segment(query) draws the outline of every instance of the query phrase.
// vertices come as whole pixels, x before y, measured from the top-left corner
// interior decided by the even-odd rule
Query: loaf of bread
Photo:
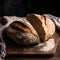
[[[13,22],[7,27],[6,32],[8,37],[18,43],[18,44],[27,45],[37,44],[40,43],[40,39],[37,33],[30,23],[26,20],[21,20],[19,21],[15,21]]]
[[[26,19],[30,22],[37,32],[40,38],[41,42],[43,42],[49,39],[50,38],[51,38],[55,31],[55,26],[53,21],[45,16],[36,14],[28,14],[26,17]]]

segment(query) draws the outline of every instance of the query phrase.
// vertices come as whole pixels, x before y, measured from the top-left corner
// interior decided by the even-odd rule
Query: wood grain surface
[[[40,51],[41,47],[45,46],[46,45],[40,46],[37,45],[39,44],[33,45],[28,45],[30,46],[25,45],[27,46],[18,44],[16,42],[10,39],[7,35],[5,31],[3,33],[3,38],[6,44],[6,50],[8,55],[14,55],[23,54],[21,55],[26,54],[26,55],[29,54],[33,54],[31,55],[38,54],[36,55],[40,54],[38,55],[43,54],[41,55],[45,54],[43,55],[48,54],[46,55],[50,54],[54,55],[55,51],[56,53],[57,43],[57,35],[58,37],[57,33],[54,34],[52,38],[54,38],[55,42],[55,47],[51,50],[48,52],[46,52]],[[40,42],[40,44],[41,44],[41,43]]]
[[[54,56],[44,55],[36,55],[30,56],[32,55],[25,57],[27,56],[17,55],[16,56],[14,55],[10,56],[12,55],[8,56],[8,54],[5,59],[8,60],[60,60],[60,32],[57,30],[54,36],[56,40],[58,40],[57,44],[57,48],[55,52],[55,55]]]

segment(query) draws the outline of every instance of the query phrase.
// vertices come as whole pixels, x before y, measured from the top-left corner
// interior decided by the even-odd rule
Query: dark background
[[[31,13],[43,14],[46,13],[52,14],[58,16],[60,16],[60,5],[58,4],[60,4],[59,0],[0,0],[0,16],[6,15],[10,15],[11,17],[11,15],[22,16],[26,16],[26,14]]]
[[[34,2],[33,0],[33,11],[36,13],[40,13],[38,14],[43,13],[47,13],[52,14],[58,16],[60,16],[60,5],[58,4],[60,4],[59,0],[38,0]]]

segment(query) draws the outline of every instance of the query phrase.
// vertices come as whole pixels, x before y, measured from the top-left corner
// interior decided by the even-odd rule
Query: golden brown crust
[[[8,36],[15,41],[20,44],[26,45],[37,44],[35,43],[40,43],[40,41],[39,36],[34,34],[35,33],[32,33],[31,29],[23,23],[19,21],[13,21],[15,22],[11,23],[9,27],[8,27],[6,31]],[[29,22],[28,21],[28,23],[29,23]]]
[[[30,28],[29,30],[28,27],[22,23],[18,21],[16,21],[12,23],[11,22],[10,26],[15,29],[17,30],[21,30],[20,29],[24,31],[25,32],[30,32]]]
[[[48,40],[51,36],[52,38],[53,33],[54,35],[55,30],[55,26],[53,22],[54,21],[52,21],[48,18],[42,15],[34,14],[28,14],[26,18],[27,18],[27,19],[32,25],[34,27],[38,34],[41,39],[41,41],[43,41]]]

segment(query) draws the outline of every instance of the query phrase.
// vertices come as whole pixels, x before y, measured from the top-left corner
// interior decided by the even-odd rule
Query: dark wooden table
[[[40,55],[35,55],[37,56],[33,55],[27,55],[29,56],[23,55],[7,55],[5,58],[5,60],[60,60],[60,33],[57,29],[56,34],[56,39],[58,40],[58,44],[57,49],[55,55],[51,56],[47,55],[42,56]]]

